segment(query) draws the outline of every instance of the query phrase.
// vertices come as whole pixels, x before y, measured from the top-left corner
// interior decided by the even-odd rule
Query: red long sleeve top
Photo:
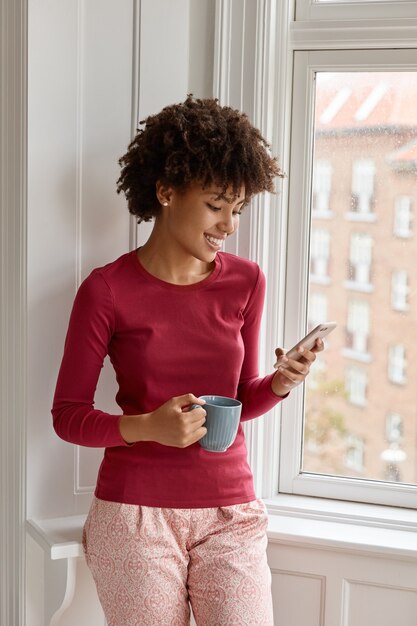
[[[192,392],[195,396],[214,394],[239,398],[243,405],[241,420],[252,419],[270,410],[280,399],[271,389],[272,375],[260,378],[258,374],[258,339],[265,292],[265,278],[257,264],[226,253],[217,253],[214,271],[205,279],[192,285],[175,285],[161,280],[148,273],[140,263],[135,250],[105,266],[94,270],[80,286],[72,310],[52,408],[54,428],[60,437],[75,444],[105,448],[96,486],[96,497],[105,500],[156,507],[195,508],[232,505],[255,499],[252,474],[248,464],[244,434],[240,425],[235,442],[222,454],[205,451],[198,442],[186,448],[166,446],[153,442],[125,443],[120,434],[119,421],[122,414],[132,415],[152,412],[172,397]],[[114,368],[118,385],[116,400],[122,410],[118,416],[94,407],[95,389],[107,354]]]

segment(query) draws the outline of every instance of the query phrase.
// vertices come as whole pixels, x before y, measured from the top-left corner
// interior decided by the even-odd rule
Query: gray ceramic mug
[[[206,402],[202,407],[206,412],[206,421],[204,425],[207,429],[206,435],[199,440],[200,445],[206,450],[213,452],[225,452],[235,440],[239,425],[242,406],[241,402],[235,399],[222,396],[212,395],[199,396]],[[195,407],[202,405],[193,405]]]

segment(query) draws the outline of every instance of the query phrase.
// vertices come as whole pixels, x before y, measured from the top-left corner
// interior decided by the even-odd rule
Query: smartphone
[[[325,337],[336,328],[337,324],[336,322],[326,322],[318,325],[288,351],[286,352],[286,356],[294,360],[297,360],[303,356],[296,350],[301,346],[306,350],[310,350],[314,346],[316,339],[320,338],[321,339]],[[278,364],[276,362],[274,366],[276,368]]]

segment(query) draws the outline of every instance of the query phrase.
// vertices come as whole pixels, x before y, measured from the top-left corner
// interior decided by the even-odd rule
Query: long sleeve
[[[113,415],[94,408],[94,397],[98,380],[114,329],[114,307],[111,292],[102,275],[96,270],[81,285],[75,298],[65,342],[64,353],[58,377],[52,409],[53,423],[56,432],[62,439],[75,444],[93,447],[110,447],[127,445],[120,434],[119,425],[120,415]]]
[[[202,281],[188,285],[169,284],[151,275],[142,266],[134,250],[94,270],[78,290],[71,315],[52,410],[56,433],[64,440],[85,446],[106,448],[99,472],[95,494],[99,499],[147,506],[193,508],[231,505],[256,499],[252,476],[248,463],[243,428],[239,429],[233,445],[222,455],[207,452],[198,443],[182,448],[162,445],[152,441],[141,441],[132,445],[126,444],[119,432],[120,417],[95,408],[94,401],[97,384],[106,356],[111,360],[118,386],[115,400],[120,408],[120,414],[131,415],[151,413],[172,397],[192,392],[196,396],[214,394],[242,398],[244,419],[251,419],[265,413],[280,400],[271,390],[271,376],[258,377],[258,343],[265,289],[265,278],[255,263],[227,253],[218,252],[213,272]]]
[[[258,362],[259,356],[259,334],[265,297],[266,285],[265,276],[259,268],[258,278],[246,307],[243,313],[244,321],[241,332],[245,350],[238,390],[238,397],[243,406],[241,420],[246,421],[264,414],[273,408],[282,399],[273,392],[271,385],[274,374],[259,378]]]

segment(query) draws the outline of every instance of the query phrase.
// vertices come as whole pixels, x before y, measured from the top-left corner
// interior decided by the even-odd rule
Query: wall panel
[[[115,191],[119,169],[117,161],[126,148],[131,136],[134,15],[134,0],[119,3],[115,0],[64,0],[58,3],[39,0],[30,3],[29,10],[28,265],[28,358],[29,374],[28,397],[28,483],[27,487],[28,517],[52,517],[85,511],[89,502],[100,456],[96,450],[80,449],[74,453],[74,446],[58,440],[51,427],[50,408],[69,315],[76,289],[91,269],[116,258],[129,249],[130,219],[123,200]],[[107,366],[98,389],[97,406],[112,411],[116,410],[113,398],[115,386],[112,374]]]
[[[324,626],[324,612],[325,578],[321,576],[308,575],[302,572],[282,571],[272,567],[272,586],[275,620],[276,624],[280,622],[286,626]]]
[[[367,582],[347,580],[344,582],[343,613],[343,626],[356,626],[360,624],[375,624],[382,626],[415,626],[417,622],[417,589],[405,589],[399,586],[391,585],[378,585]]]
[[[268,558],[272,573],[272,580],[275,624],[289,626],[362,626],[376,625],[381,626],[417,626],[417,571],[415,559],[385,554],[383,550],[373,553],[355,549],[339,549],[330,545],[317,547],[307,538],[304,543],[297,545],[287,541],[282,542],[269,541]]]

